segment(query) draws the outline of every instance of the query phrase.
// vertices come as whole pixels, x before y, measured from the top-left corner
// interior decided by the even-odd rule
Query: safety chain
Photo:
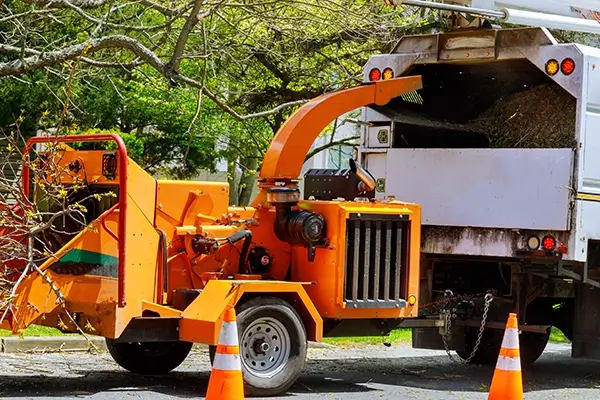
[[[477,293],[473,294],[460,294],[454,295],[451,290],[446,290],[443,300],[427,303],[419,306],[419,308],[424,315],[438,315],[451,303],[459,301],[463,301],[470,300],[474,298],[485,296],[488,292]]]
[[[444,329],[445,331],[442,337],[446,353],[451,361],[461,363],[461,362],[466,364],[470,362],[475,355],[480,345],[487,320],[490,305],[494,298],[491,293],[487,293],[484,298],[484,310],[480,327],[475,345],[469,357],[463,361],[455,359],[450,352],[448,343],[448,339],[450,335],[451,325],[453,317],[453,311],[447,308],[442,311],[441,317],[444,319]],[[445,295],[447,297],[452,292],[447,291]],[[446,305],[450,303],[447,302]]]

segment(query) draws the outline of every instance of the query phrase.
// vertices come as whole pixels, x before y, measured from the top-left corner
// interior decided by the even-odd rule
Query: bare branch
[[[109,48],[120,48],[130,50],[162,74],[165,74],[165,64],[153,52],[138,41],[127,36],[121,35],[114,35],[101,38],[94,39],[58,50],[45,53],[31,49],[27,49],[26,54],[36,54],[22,59],[0,63],[0,77],[14,75],[19,75],[31,70],[48,66],[65,61],[74,59],[80,56]],[[7,45],[0,44],[0,52],[7,51],[13,51],[16,47]]]
[[[18,19],[23,18],[30,15],[39,14],[37,15],[43,14],[47,14],[52,12],[52,10],[29,10],[29,11],[17,14],[14,14],[7,17],[1,18],[0,19],[0,23],[3,23],[8,22],[14,19]]]
[[[54,4],[60,4],[67,8],[71,8],[79,14],[85,19],[91,22],[102,25],[115,28],[123,28],[128,30],[139,31],[147,31],[160,29],[165,28],[167,24],[156,25],[152,26],[137,26],[131,25],[115,24],[110,22],[104,21],[93,16],[74,4],[69,0],[52,0],[51,3]]]
[[[203,16],[199,15],[203,4],[203,0],[195,0],[194,6],[183,27],[180,34],[175,47],[175,50],[169,63],[169,67],[174,71],[178,71],[181,59],[187,42],[190,34],[193,29]]]
[[[170,68],[173,72],[178,72],[180,63],[190,34],[198,22],[209,16],[219,8],[223,4],[227,2],[227,0],[221,0],[211,8],[202,12],[201,11],[204,1],[202,0],[195,0],[193,8],[182,29],[178,39],[171,59],[168,64]]]
[[[323,145],[317,147],[312,150],[305,156],[305,162],[317,154],[323,151],[336,146],[343,145],[352,144],[352,142],[360,138],[360,136],[352,136],[335,141],[331,141]]]
[[[199,82],[185,76],[176,73],[173,77],[176,80],[181,81],[191,86],[201,89],[203,93],[219,106],[221,108],[232,116],[238,121],[242,121],[255,118],[264,117],[275,114],[286,108],[303,104],[309,101],[307,100],[301,100],[289,102],[281,104],[274,108],[266,111],[251,114],[243,115],[240,114],[231,107],[221,100],[213,93]]]

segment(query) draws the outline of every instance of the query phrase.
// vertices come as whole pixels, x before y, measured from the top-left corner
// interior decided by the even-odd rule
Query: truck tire
[[[543,353],[546,347],[550,337],[549,333],[545,334],[530,332],[523,332],[520,336],[520,352],[522,365],[526,367],[532,365]]]
[[[562,332],[567,339],[572,342],[573,338],[573,321],[575,313],[574,308],[573,302],[569,302],[558,309],[553,311],[552,315],[553,325]]]
[[[521,363],[523,367],[527,367],[533,364],[543,353],[550,337],[549,333],[543,334],[532,332],[522,332],[519,336],[519,342]],[[496,364],[499,354],[501,348],[504,331],[495,329],[486,329],[482,338],[481,343],[476,354],[470,362],[483,365],[492,365]],[[473,330],[469,329],[466,334],[465,351],[457,351],[457,354],[464,360],[468,359],[475,344],[477,336],[478,329]]]
[[[483,365],[491,365],[496,363],[501,345],[502,338],[501,334],[498,338],[496,330],[489,329],[485,329],[483,333],[481,341],[477,351],[471,360],[471,363]],[[479,328],[467,327],[465,330],[465,347],[464,351],[457,351],[457,353],[463,360],[467,360],[471,354],[476,342],[479,331]]]
[[[169,372],[178,367],[187,357],[192,347],[193,343],[180,341],[181,342],[147,342],[143,343],[129,342],[118,342],[113,339],[106,338],[106,344],[108,350],[115,362],[123,368],[133,373],[142,374],[164,374]]]
[[[236,311],[240,353],[244,380],[245,394],[249,396],[276,396],[285,393],[296,381],[305,363],[307,350],[307,337],[305,328],[302,320],[296,311],[288,302],[276,297],[261,296],[253,298],[241,304]],[[210,363],[214,361],[216,346],[209,346]]]

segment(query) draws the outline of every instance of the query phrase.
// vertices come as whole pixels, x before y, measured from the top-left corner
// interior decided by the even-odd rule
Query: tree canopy
[[[192,177],[201,169],[214,170],[216,159],[226,160],[230,166],[230,183],[235,187],[232,203],[246,203],[249,195],[246,189],[273,135],[296,106],[327,91],[347,86],[359,81],[362,66],[370,55],[390,49],[404,33],[425,32],[435,24],[433,14],[388,7],[380,0],[256,1],[244,0],[6,0],[0,6],[0,94],[9,106],[0,110],[0,125],[8,126],[19,116],[26,117],[21,127],[24,132],[56,126],[63,130],[82,132],[90,129],[115,130],[123,134],[135,160],[148,170],[182,178]],[[241,167],[243,175],[233,177]]]

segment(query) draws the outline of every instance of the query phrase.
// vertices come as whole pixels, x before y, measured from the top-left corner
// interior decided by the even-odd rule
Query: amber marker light
[[[388,80],[393,78],[394,76],[394,71],[390,68],[385,68],[383,72],[383,80]]]
[[[552,59],[547,62],[545,68],[547,74],[551,76],[555,75],[559,72],[560,68],[559,64],[557,60]]]
[[[408,303],[410,306],[414,306],[416,304],[416,300],[417,300],[415,295],[410,295],[408,298]]]

